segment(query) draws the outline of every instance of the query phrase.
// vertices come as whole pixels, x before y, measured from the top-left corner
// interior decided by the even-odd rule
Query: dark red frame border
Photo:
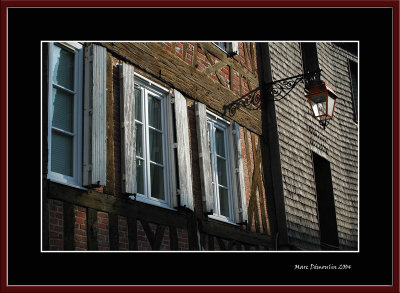
[[[400,292],[399,285],[399,145],[399,16],[399,1],[393,0],[389,1],[335,0],[320,1],[314,0],[305,1],[301,0],[294,1],[286,0],[277,1],[257,0],[246,1],[242,0],[206,0],[202,1],[166,0],[158,0],[136,1],[132,0],[118,1],[103,0],[97,1],[86,0],[56,1],[35,1],[1,0],[1,101],[0,121],[1,125],[1,177],[0,186],[1,190],[0,213],[1,224],[0,247],[0,292],[116,292],[244,292],[303,292]],[[7,164],[7,57],[7,11],[9,7],[151,7],[391,7],[393,11],[393,151],[393,286],[343,286],[337,287],[315,286],[200,286],[71,286],[66,287],[60,286],[7,286],[7,252],[6,248],[7,238]]]

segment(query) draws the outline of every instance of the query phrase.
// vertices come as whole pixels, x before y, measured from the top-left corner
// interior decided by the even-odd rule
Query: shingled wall
[[[300,83],[289,95],[287,99],[275,103],[278,128],[286,215],[290,243],[300,248],[308,250],[320,249],[318,213],[312,155],[312,151],[330,161],[338,230],[339,244],[341,250],[356,250],[358,243],[358,125],[353,120],[353,114],[350,77],[348,70],[348,59],[357,62],[357,57],[331,43],[319,42],[317,45],[319,65],[323,71],[321,77],[338,97],[334,117],[324,130],[312,116],[304,94],[304,85]],[[280,42],[278,43],[269,43],[273,79],[277,80],[303,73],[300,43],[294,42]]]

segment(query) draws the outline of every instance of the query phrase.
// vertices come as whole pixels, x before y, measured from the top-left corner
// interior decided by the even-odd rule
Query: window
[[[135,76],[135,87],[134,91],[135,101],[135,126],[136,148],[136,175],[137,199],[155,202],[162,204],[170,205],[169,199],[168,176],[167,172],[168,156],[166,130],[166,94],[159,89],[140,79]]]
[[[214,44],[228,54],[228,55],[233,56],[238,54],[238,42],[213,42]]]
[[[352,94],[353,114],[353,119],[356,123],[358,120],[358,67],[356,62],[349,60],[349,73],[350,77]]]
[[[306,75],[306,73],[314,72],[319,70],[318,56],[316,43],[314,42],[302,42],[304,43],[300,43],[302,56],[303,67],[303,71]],[[305,85],[308,90],[311,85],[306,79],[306,83]],[[318,75],[317,80],[321,79]]]
[[[209,143],[210,155],[211,169],[212,187],[214,199],[214,215],[229,221],[233,221],[233,206],[231,182],[230,163],[228,135],[228,129],[230,129],[228,124],[222,120],[210,114],[207,116],[208,124]]]
[[[229,43],[227,42],[214,42],[214,44],[226,52],[228,52]]]
[[[77,43],[49,43],[49,68],[48,123],[49,127],[48,132],[49,157],[48,164],[48,174],[49,178],[64,183],[81,186],[82,146],[81,140],[82,132],[82,82],[83,50],[81,45]]]
[[[321,248],[325,250],[333,250],[337,249],[339,244],[338,237],[336,215],[331,172],[329,161],[313,152],[314,175],[316,187],[318,211],[318,215],[320,231],[320,236]]]

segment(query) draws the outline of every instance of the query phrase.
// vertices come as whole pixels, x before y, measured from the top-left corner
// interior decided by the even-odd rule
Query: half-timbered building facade
[[[324,129],[312,118],[304,97],[305,85],[301,84],[294,88],[290,99],[269,103],[262,102],[269,96],[264,86],[268,82],[304,73],[307,54],[301,43],[204,42],[42,42],[42,143],[42,250],[207,250],[282,250],[357,249],[357,205],[357,55],[333,43],[314,43],[318,66],[323,69],[321,77],[339,98],[335,108],[336,115],[328,126]]]

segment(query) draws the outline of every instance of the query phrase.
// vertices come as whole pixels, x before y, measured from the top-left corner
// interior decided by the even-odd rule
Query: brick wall
[[[104,212],[97,212],[97,234],[98,250],[108,250],[110,249],[109,230],[109,223],[108,214]]]
[[[87,217],[86,208],[78,206],[74,206],[75,221],[74,232],[75,250],[87,250],[87,223],[86,221]]]
[[[107,56],[108,71],[107,78],[107,149],[113,153],[107,157],[107,186],[94,189],[98,192],[118,197],[127,197],[122,194],[121,181],[121,136],[120,113],[120,85],[119,64],[127,61],[109,52]],[[193,181],[194,205],[197,217],[204,219],[200,177],[195,110],[194,111],[195,100],[191,97],[186,96],[189,124],[189,132]],[[63,227],[62,202],[49,200],[49,241],[51,250],[63,250]],[[196,70],[202,71],[211,64],[203,51],[200,47],[195,48],[195,43],[163,43],[166,50],[170,51],[175,48],[174,54],[185,61],[189,66],[193,63],[195,51],[197,60]],[[244,94],[256,86],[250,83],[236,71],[224,65],[217,73],[218,79],[216,73],[209,74],[217,83],[221,83],[237,94]],[[86,207],[74,206],[74,243],[76,250],[88,250],[87,215]],[[110,237],[109,214],[98,210],[95,225],[98,250],[110,250]],[[118,249],[123,250],[129,250],[128,220],[126,217],[118,216]],[[254,64],[247,57],[253,45],[249,43],[243,44],[239,46],[239,55],[233,57],[250,71],[255,72]],[[138,250],[151,250],[151,246],[143,229],[141,222],[137,219]],[[178,244],[178,250],[189,250],[188,230],[177,228]],[[251,178],[249,178],[251,172],[247,169],[247,165],[255,163],[249,158],[244,160],[247,200],[249,204]],[[169,250],[171,245],[170,241],[171,233],[169,226],[165,228],[160,250]],[[144,68],[135,67],[135,71],[161,85],[168,88],[174,85],[167,85],[153,76],[146,73]],[[264,232],[262,224],[259,228],[254,227],[262,220],[258,220],[252,226],[251,231]],[[219,62],[217,57],[210,53],[211,63]],[[156,226],[150,223],[151,230],[155,233]],[[243,127],[240,132],[245,132]],[[245,149],[243,142],[242,149]],[[243,156],[247,152],[243,151]],[[108,169],[112,165],[112,170]]]
[[[118,216],[118,222],[119,240],[119,250],[129,250],[128,233],[127,219],[126,217]]]
[[[63,204],[61,201],[49,199],[48,203],[49,207],[49,250],[63,250]]]

